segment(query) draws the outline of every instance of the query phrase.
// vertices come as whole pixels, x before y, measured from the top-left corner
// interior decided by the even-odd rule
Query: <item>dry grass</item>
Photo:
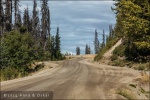
[[[150,82],[150,77],[147,73],[143,71],[142,73],[141,71],[141,77],[140,77],[136,79],[133,80],[136,82],[138,82],[138,84],[149,84]]]
[[[136,97],[132,92],[131,90],[124,88],[122,88],[118,90],[117,93],[118,94],[122,95],[123,96],[129,100],[136,99]]]
[[[139,82],[143,84],[146,83],[144,84],[150,83],[150,76],[145,72],[141,72],[141,82]]]

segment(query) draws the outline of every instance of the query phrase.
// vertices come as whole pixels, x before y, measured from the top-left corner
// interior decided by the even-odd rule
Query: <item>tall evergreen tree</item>
[[[5,30],[7,31],[11,31],[12,25],[12,0],[5,0],[5,6],[6,4],[5,13]]]
[[[26,28],[28,32],[29,30],[30,24],[29,26],[30,22],[30,18],[29,15],[28,6],[24,11],[23,22],[23,24]]]
[[[0,0],[0,38],[3,33],[4,27],[4,17],[5,19],[4,14],[3,4],[2,0]]]
[[[37,1],[35,0],[33,2],[34,4],[33,5],[32,18],[32,34],[35,39],[37,39],[38,35],[38,30],[39,20],[37,8]]]
[[[33,23],[32,17],[29,17],[29,25],[28,29],[31,34],[32,34],[32,28],[33,30],[32,25],[32,21]],[[31,15],[32,14],[28,15],[31,16]]]
[[[50,24],[51,24],[50,17],[50,11],[49,8],[47,12],[48,12],[47,20],[48,22],[47,28],[48,32],[48,37],[50,37],[50,29],[51,31]]]
[[[20,11],[18,10],[17,16],[16,25],[17,27],[21,27],[22,25],[22,21]]]
[[[109,40],[109,37],[110,36],[106,35],[106,45]]]
[[[99,48],[99,43],[97,30],[95,30],[95,34],[94,43],[95,54],[98,54]]]
[[[50,36],[50,13],[48,5],[48,0],[42,0],[41,12],[42,14],[41,24],[42,34],[41,33],[42,37],[43,45],[44,51],[46,48],[45,49],[46,46],[46,41],[48,36]]]
[[[88,47],[87,43],[85,49],[85,54],[91,54],[91,49],[89,45]]]
[[[76,55],[80,55],[80,47],[77,46],[76,49]]]
[[[86,44],[85,50],[85,54],[88,54],[88,45]]]
[[[91,49],[89,45],[88,50],[88,54],[91,54]]]
[[[105,31],[103,29],[103,31],[102,38],[103,36],[102,41],[102,48],[105,47]]]
[[[55,41],[55,37],[53,36],[51,36],[51,59],[52,61],[55,60],[55,45],[56,47],[55,43],[56,45]]]
[[[55,53],[56,51],[55,56],[56,59],[61,59],[61,55],[60,44],[61,46],[60,42],[59,29],[59,27],[57,27],[57,30],[55,38]]]
[[[98,53],[100,49],[100,43],[98,39],[98,45],[97,43],[98,47]]]
[[[18,22],[19,22],[18,17],[21,17],[17,15],[19,15],[19,0],[14,0],[14,18],[15,22],[14,20],[15,27]]]
[[[112,25],[109,25],[109,38],[112,39],[113,37],[113,32]]]

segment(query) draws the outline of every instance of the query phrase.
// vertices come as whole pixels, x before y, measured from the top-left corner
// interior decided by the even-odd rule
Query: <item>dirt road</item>
[[[122,99],[123,97],[115,93],[115,89],[121,88],[127,83],[131,81],[139,75],[139,71],[133,71],[132,69],[124,68],[113,67],[111,66],[94,63],[90,60],[82,58],[74,58],[76,59],[68,60],[64,61],[60,63],[57,64],[59,65],[53,64],[53,68],[44,70],[32,76],[27,77],[8,81],[2,82],[1,83],[1,90],[10,91],[53,91],[54,95],[54,99]]]

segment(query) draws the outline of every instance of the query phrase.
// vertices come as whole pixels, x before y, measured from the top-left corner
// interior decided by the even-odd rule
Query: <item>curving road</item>
[[[53,91],[54,97],[54,99],[122,99],[122,97],[116,94],[115,91],[116,89],[120,88],[130,81],[138,75],[138,72],[134,72],[130,69],[126,68],[121,68],[104,65],[96,63],[93,63],[91,60],[82,58],[77,58],[70,60],[66,60],[58,64],[58,66],[52,67],[54,68],[44,70],[44,72],[40,74],[35,74],[35,75],[24,78],[17,79],[9,81],[1,82],[1,90],[10,91]]]

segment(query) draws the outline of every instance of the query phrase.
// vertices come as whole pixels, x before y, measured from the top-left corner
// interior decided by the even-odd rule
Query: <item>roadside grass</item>
[[[147,63],[135,63],[133,67],[135,70],[143,70],[150,71],[150,65],[147,61]]]
[[[139,89],[141,93],[143,93],[146,97],[150,99],[150,91],[145,91],[141,86],[140,89]]]
[[[150,81],[150,76],[144,71],[141,72],[141,77],[133,80],[138,84],[139,84],[139,87],[137,87],[138,91],[143,94],[149,99],[150,99],[150,90],[148,89]],[[131,85],[130,84],[130,86],[131,86]],[[146,87],[145,88],[145,86],[146,86]]]
[[[141,93],[146,94],[147,93],[141,86],[140,89]]]
[[[114,61],[118,59],[118,56],[117,55],[113,55],[110,57],[111,61]]]
[[[130,60],[126,59],[125,54],[125,45],[121,44],[120,46],[116,47],[114,51],[113,50],[113,54],[110,58],[110,60],[109,64],[113,66],[118,66],[122,67],[126,66],[130,68],[134,68],[136,70],[143,70],[150,71],[150,63],[148,62],[139,62],[135,61],[137,62],[133,61],[128,61]]]
[[[116,60],[114,60],[111,64],[112,66],[116,66],[123,67],[127,64],[126,63],[124,60],[118,59]]]
[[[26,70],[22,69],[19,70],[13,67],[7,67],[0,70],[0,81],[4,81],[11,80],[17,78],[19,78],[27,76],[32,73],[36,72],[42,69],[42,67],[43,69],[45,65],[44,64],[43,62],[42,64],[38,64],[34,66],[36,67],[30,67],[27,69]]]
[[[119,94],[123,96],[129,100],[133,100],[134,99],[135,100],[136,98],[136,97],[129,89],[121,88],[123,89],[119,89],[117,92],[117,94]]]
[[[115,66],[120,66],[121,67],[126,66],[130,68],[132,67],[133,68],[136,70],[143,70],[150,71],[150,63],[148,62],[133,61],[126,59],[125,53],[125,49],[126,47],[122,42],[122,44],[115,48],[115,51],[114,49],[113,54],[110,58],[110,60],[111,60],[109,64]]]
[[[65,57],[66,60],[71,59],[74,57],[68,56]]]
[[[141,78],[142,83],[146,83],[146,84],[150,83],[150,76],[147,74],[143,72],[141,74],[142,77]]]
[[[110,58],[111,62],[110,60],[110,65],[115,66],[123,67],[129,64],[124,58],[126,57],[124,57],[125,55],[124,54],[125,50],[125,46],[122,44],[118,46],[118,48],[117,46],[113,52],[113,54]]]
[[[6,67],[8,68],[2,69],[0,71],[1,71],[0,76],[0,81],[10,80],[15,78],[19,77],[20,74],[17,69],[16,69],[12,67]]]

